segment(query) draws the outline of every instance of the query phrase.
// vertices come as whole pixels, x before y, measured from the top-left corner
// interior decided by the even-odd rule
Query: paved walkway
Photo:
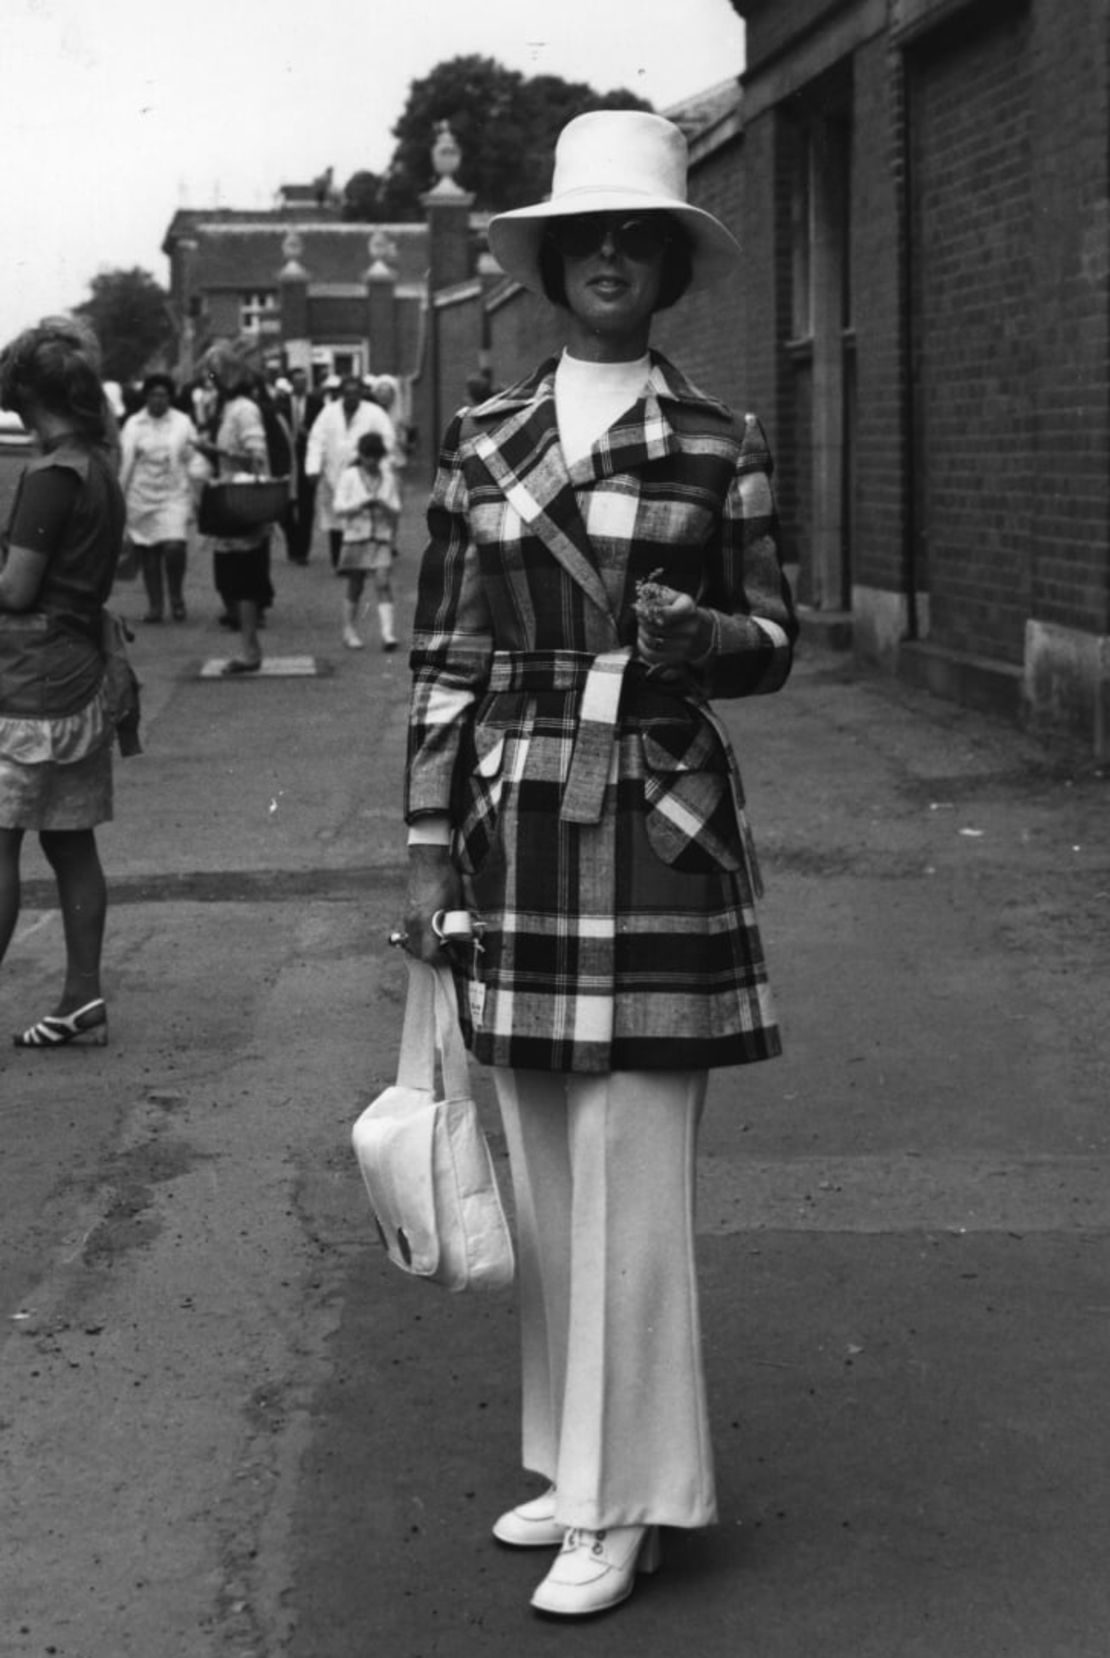
[[[405,1282],[377,1251],[346,1140],[351,1120],[393,1066],[403,981],[383,937],[400,904],[404,843],[397,819],[407,674],[404,656],[341,650],[338,585],[319,561],[300,571],[279,561],[268,651],[316,656],[327,671],[312,679],[200,681],[200,663],[226,647],[202,567],[190,574],[190,622],[139,634],[147,754],[118,766],[119,820],[102,838],[113,894],[108,960],[113,1046],[46,1062],[0,1055],[4,1219],[6,1514],[13,1656],[359,1658],[577,1653],[648,1658],[1105,1658],[1109,1617],[1105,1388],[1110,1359],[1107,1139],[1110,835],[1106,780],[1081,758],[876,677],[808,644],[784,693],[726,709],[742,761],[769,893],[762,914],[787,1051],[780,1062],[714,1076],[703,1143],[699,1249],[722,1520],[706,1535],[668,1537],[665,1569],[613,1617],[573,1631],[535,1621],[526,1604],[543,1563],[493,1548],[488,1522],[519,1494],[513,1297],[453,1299]],[[8,1023],[33,1013],[56,979],[59,942],[42,865],[28,849],[29,901],[0,988]],[[421,527],[410,511],[399,572],[407,621]]]

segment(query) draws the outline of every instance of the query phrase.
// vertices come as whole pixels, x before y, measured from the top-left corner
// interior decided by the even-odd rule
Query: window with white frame
[[[257,335],[272,330],[278,323],[278,295],[276,290],[243,292],[240,297],[240,329],[243,334]]]

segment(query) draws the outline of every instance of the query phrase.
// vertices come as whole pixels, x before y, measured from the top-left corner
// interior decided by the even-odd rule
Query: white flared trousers
[[[509,1148],[517,1221],[522,1342],[524,1466],[550,1479],[557,1488],[556,1519],[563,1524],[597,1530],[631,1523],[700,1528],[717,1517],[701,1343],[694,1226],[697,1139],[708,1075],[700,1072],[618,1072],[597,1076],[494,1068],[493,1074]]]

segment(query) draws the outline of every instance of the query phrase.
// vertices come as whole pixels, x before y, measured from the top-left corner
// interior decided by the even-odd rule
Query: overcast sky
[[[476,52],[529,75],[550,73],[606,91],[625,86],[662,110],[741,71],[744,27],[727,0],[412,0],[379,7],[366,0],[15,0],[0,0],[0,47],[5,75],[0,107],[0,214],[5,252],[0,290],[0,343],[43,314],[81,302],[97,270],[140,265],[165,283],[168,269],[159,245],[177,206],[268,206],[279,183],[310,180],[330,165],[340,186],[357,169],[383,170],[393,150],[392,127],[403,109],[410,84],[447,58]]]

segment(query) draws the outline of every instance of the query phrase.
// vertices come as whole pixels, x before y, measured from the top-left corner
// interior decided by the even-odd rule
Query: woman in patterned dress
[[[734,416],[648,346],[653,315],[692,287],[735,272],[739,249],[720,222],[686,202],[686,141],[671,122],[636,111],[579,116],[559,137],[551,199],[493,219],[490,245],[503,270],[563,309],[567,344],[563,356],[455,418],[446,433],[432,495],[413,635],[413,693],[405,810],[410,846],[409,899],[400,937],[414,956],[437,959],[437,912],[471,907],[482,923],[480,951],[453,946],[467,1043],[492,1072],[510,1151],[518,1230],[523,1362],[523,1463],[548,1489],[499,1517],[493,1534],[506,1545],[560,1549],[531,1604],[547,1616],[581,1616],[617,1606],[658,1559],[658,1526],[703,1527],[716,1517],[694,1262],[694,1162],[709,1069],[773,1057],[780,1045],[754,910],[757,881],[735,760],[708,699],[775,692],[789,674],[797,622],[779,559],[767,444],[754,416]]]
[[[94,828],[112,817],[112,740],[105,672],[103,608],[110,592],[122,541],[126,510],[117,477],[116,427],[104,398],[95,340],[73,318],[51,318],[22,333],[0,352],[0,406],[15,410],[39,441],[40,452],[23,473],[4,538],[0,566],[0,961],[13,935],[20,908],[20,856],[24,833],[35,830],[58,887],[66,956],[65,982],[52,1011],[13,1039],[20,1048],[52,1048],[83,1037],[102,1045],[108,1040],[107,1010],[101,989],[101,957],[108,898]]]

